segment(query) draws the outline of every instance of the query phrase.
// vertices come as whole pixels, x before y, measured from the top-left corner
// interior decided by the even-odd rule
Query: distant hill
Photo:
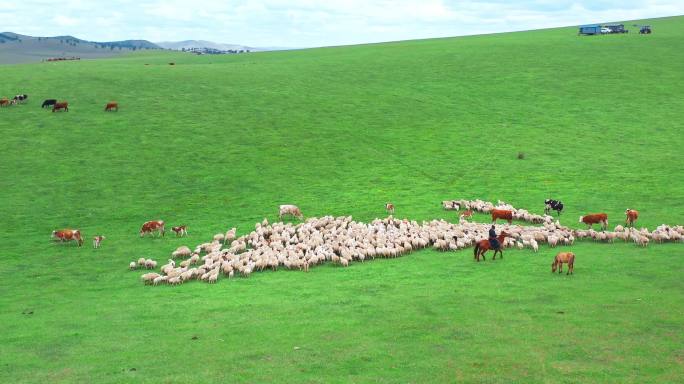
[[[186,41],[168,42],[156,42],[155,44],[160,47],[165,49],[178,50],[197,48],[203,48],[214,49],[224,51],[240,51],[240,50],[253,52],[281,50],[288,50],[292,48],[278,47],[254,47],[236,44],[231,44],[219,43],[203,40],[184,40]]]
[[[71,36],[37,37],[18,34],[11,32],[2,32],[0,36],[0,64],[35,62],[50,58],[68,57],[91,58],[111,57],[124,53],[144,49],[161,49],[157,45],[145,40],[131,40],[104,42],[96,42],[84,40]]]
[[[178,50],[197,48],[207,48],[225,51],[235,50],[237,51],[241,50],[248,51],[260,51],[265,49],[256,48],[237,44],[230,44],[218,43],[210,41],[200,40],[184,40],[186,41],[168,42],[160,42],[154,43],[158,46],[165,49]]]

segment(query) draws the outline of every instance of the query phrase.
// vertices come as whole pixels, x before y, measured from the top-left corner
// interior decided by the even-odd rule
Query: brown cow
[[[63,110],[67,112],[68,112],[68,102],[64,101],[62,102],[58,102],[53,105],[52,112]]]
[[[469,209],[465,211],[458,217],[465,219],[470,218],[472,218],[473,212],[471,209]]]
[[[54,230],[51,237],[62,242],[69,241],[73,241],[71,240],[77,241],[79,248],[83,244],[83,240],[81,235],[80,230],[64,229],[62,230]]]
[[[186,225],[182,225],[180,226],[176,226],[172,227],[172,231],[175,232],[176,236],[182,236],[180,237],[187,235],[187,227]]]
[[[597,214],[591,214],[579,217],[579,222],[587,224],[590,229],[594,224],[601,224],[602,230],[605,230],[608,224],[608,218],[607,214],[603,213]]]
[[[558,274],[562,273],[562,266],[564,263],[568,264],[568,271],[565,275],[574,274],[574,268],[575,254],[571,252],[561,252],[556,255],[552,264],[552,273],[555,273],[556,269],[558,269]]]
[[[156,220],[154,221],[149,221],[144,223],[140,231],[140,236],[143,237],[146,233],[150,233],[151,235],[154,231],[158,231],[158,233],[163,237],[165,233],[164,222],[165,221],[160,220]]]
[[[497,219],[502,219],[506,220],[509,224],[511,224],[513,216],[512,212],[513,211],[509,210],[491,209],[492,222],[496,222]]]
[[[638,218],[639,212],[636,210],[628,209],[625,211],[626,217],[626,225],[633,227],[635,222]]]
[[[118,103],[116,102],[110,102],[106,104],[105,111],[117,111],[118,113]]]
[[[0,107],[5,106],[9,106],[10,104],[10,100],[6,98],[2,98],[1,100],[0,98]]]
[[[394,214],[394,210],[395,208],[393,203],[387,202],[385,206],[385,208],[388,214]]]

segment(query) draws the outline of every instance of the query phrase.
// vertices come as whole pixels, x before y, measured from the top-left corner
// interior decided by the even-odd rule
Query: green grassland
[[[350,215],[361,221],[383,216],[385,201],[395,202],[398,216],[419,220],[457,217],[441,209],[440,200],[459,198],[499,199],[540,213],[545,197],[561,198],[567,206],[561,223],[576,228],[579,214],[607,211],[612,226],[622,221],[625,208],[639,209],[641,226],[684,223],[684,97],[684,17],[651,20],[655,34],[576,37],[575,28],[331,48],[221,56],[144,53],[113,59],[3,66],[0,96],[29,93],[29,103],[0,110],[0,227],[3,237],[0,285],[0,383],[43,382],[154,383],[209,382],[389,382],[674,383],[684,378],[684,245],[653,245],[644,250],[629,244],[580,243],[571,248],[578,255],[574,277],[549,273],[554,249],[507,251],[503,260],[473,263],[471,251],[440,253],[428,249],[399,259],[354,263],[348,269],[326,265],[310,270],[255,273],[248,279],[221,280],[215,285],[193,282],[177,287],[144,287],[126,265],[132,260],[147,256],[163,262],[179,244],[193,246],[235,225],[244,234],[263,218],[276,219],[278,203],[298,204],[306,216]],[[50,243],[51,230],[77,226],[88,236],[108,236],[100,250]],[[190,238],[137,238],[141,222],[161,218],[171,225],[188,224]],[[69,113],[52,113],[39,107],[45,97],[70,101]],[[119,101],[119,113],[103,113],[105,102]]]

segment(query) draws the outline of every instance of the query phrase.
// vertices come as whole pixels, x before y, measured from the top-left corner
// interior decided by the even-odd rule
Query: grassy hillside
[[[0,64],[36,63],[49,58],[59,58],[78,57],[84,59],[91,59],[118,56],[141,49],[160,49],[156,45],[144,40],[132,40],[109,42],[94,42],[82,40],[71,36],[43,37],[36,37],[17,34],[10,32],[2,32],[0,36]]]
[[[607,211],[612,226],[622,220],[625,207],[641,210],[640,226],[684,223],[682,148],[684,123],[684,17],[651,20],[655,34],[578,37],[572,28],[483,36],[216,57],[153,52],[100,61],[4,66],[0,96],[29,93],[30,103],[1,110],[0,212],[4,261],[0,266],[0,382],[613,382],[617,383],[676,382],[684,375],[684,289],[681,244],[656,245],[642,250],[631,245],[579,244],[572,248],[578,256],[574,277],[551,276],[549,267],[554,250],[507,252],[505,260],[474,264],[470,252],[444,253],[425,251],[400,259],[376,261],[346,268],[320,266],[307,273],[282,271],[208,285],[194,282],[178,287],[142,287],[136,273],[125,270],[129,261],[142,256],[162,260],[180,244],[193,246],[234,225],[244,234],[261,218],[276,219],[278,203],[298,203],[306,216],[349,215],[363,221],[384,215],[383,203],[394,201],[399,216],[415,219],[457,218],[441,210],[440,200],[462,197],[504,201],[539,212],[546,197],[562,198],[567,207],[561,222],[576,228],[579,214]],[[88,235],[107,235],[102,250],[50,244],[49,236],[53,228],[79,227]],[[142,221],[158,218],[189,226],[189,239],[140,239],[136,235]],[[39,107],[44,97],[70,101],[69,113],[52,113]],[[103,113],[104,104],[113,99],[121,104],[119,113]]]

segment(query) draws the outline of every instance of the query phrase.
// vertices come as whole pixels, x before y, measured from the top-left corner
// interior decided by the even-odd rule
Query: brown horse
[[[492,249],[490,243],[488,239],[484,239],[476,243],[474,250],[474,257],[479,263],[481,255],[483,260],[486,260],[484,255],[488,250]],[[510,235],[504,231],[502,231],[497,238],[499,244],[499,248],[495,250],[494,254],[492,259],[495,260],[497,252],[501,255],[501,258],[503,258],[502,250],[504,239]]]
[[[558,274],[562,273],[562,265],[567,262],[568,266],[568,271],[565,275],[574,274],[574,266],[575,254],[571,252],[561,252],[556,255],[552,264],[552,273],[555,273],[556,269],[558,269]]]

